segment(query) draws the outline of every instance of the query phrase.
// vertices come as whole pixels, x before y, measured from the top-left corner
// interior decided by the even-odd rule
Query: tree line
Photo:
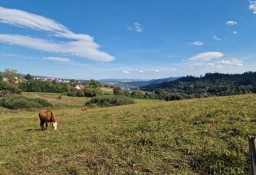
[[[176,95],[177,98],[199,98],[213,96],[222,96],[242,94],[252,93],[256,93],[256,72],[246,72],[242,74],[233,74],[211,73],[207,73],[203,76],[198,77],[190,76],[183,77],[174,81],[166,82],[158,84],[149,85],[141,88],[142,90],[151,92],[162,91],[161,93],[166,93],[166,100],[171,100]]]
[[[32,76],[29,74],[23,76],[16,71],[16,70],[11,69],[7,69],[3,72],[0,72],[0,96],[11,96],[15,94],[19,94],[20,95],[23,91],[26,92],[39,92],[56,93],[60,93],[64,95],[72,96],[85,97],[92,97],[98,95],[102,95],[103,93],[101,89],[100,88],[102,85],[97,81],[92,79],[87,83],[83,83],[79,85],[83,85],[84,89],[76,89],[75,87],[78,83],[78,81],[74,80],[69,81],[71,82],[66,83],[62,83],[58,82],[55,80],[44,80],[36,79]]]
[[[119,87],[113,88],[113,94],[117,96],[125,96],[133,98],[146,99],[157,99],[170,101],[171,100],[177,100],[193,98],[198,98],[214,96],[221,96],[242,94],[251,93],[256,93],[256,72],[246,72],[242,74],[207,73],[203,76],[198,77],[190,76],[183,77],[176,80],[162,83],[145,86],[133,91],[125,90]],[[0,96],[7,96],[15,94],[21,94],[22,91],[29,92],[38,92],[59,93],[70,96],[87,97],[92,97],[102,95],[105,93],[101,90],[102,84],[95,80],[90,80],[89,82],[83,83],[84,88],[79,90],[74,88],[78,83],[75,79],[67,83],[60,83],[54,80],[52,81],[46,81],[34,79],[31,75],[21,76],[16,70],[6,69],[4,72],[0,73]]]

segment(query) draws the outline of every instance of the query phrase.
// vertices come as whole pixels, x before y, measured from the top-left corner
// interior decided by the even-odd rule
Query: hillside
[[[212,98],[143,104],[139,104],[117,107],[96,109],[82,112],[78,108],[54,110],[60,122],[58,131],[49,130],[44,132],[40,131],[38,116],[38,112],[28,112],[4,113],[0,114],[0,174],[120,174],[180,174],[184,175],[225,174],[248,174],[249,163],[248,158],[248,152],[247,135],[256,133],[255,123],[256,119],[256,95],[241,95],[236,96]]]
[[[158,84],[149,85],[141,88],[143,90],[149,91],[153,91],[157,89],[164,89],[171,93],[182,93],[190,95],[193,95],[197,97],[214,96],[227,95],[244,94],[249,93],[256,92],[256,72],[246,72],[242,74],[232,74],[212,73],[208,73],[204,76],[198,77],[189,76],[183,77],[174,81],[165,82]]]

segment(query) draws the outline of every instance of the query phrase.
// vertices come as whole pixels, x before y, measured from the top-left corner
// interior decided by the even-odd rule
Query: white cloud
[[[63,63],[67,63],[71,61],[70,60],[69,58],[57,57],[46,57],[42,59],[47,60]]]
[[[128,71],[122,71],[123,73],[127,74],[131,73]]]
[[[11,54],[6,54],[8,53],[4,54],[0,54],[0,56],[7,57],[19,57],[19,55]]]
[[[97,47],[98,46],[88,45],[94,43],[83,43],[83,41],[63,42],[55,42],[39,38],[34,38],[29,36],[17,35],[4,34],[0,34],[0,42],[9,44],[13,45],[17,45],[48,52],[55,53],[63,53],[75,56],[81,57],[85,57],[93,60],[102,61],[112,61],[113,57],[108,54],[104,52],[102,52],[96,49]]]
[[[222,65],[237,66],[243,66],[243,65],[242,61],[235,59],[231,59],[233,60],[224,60],[218,61],[218,64]]]
[[[139,73],[144,73],[144,71],[142,70],[140,70]]]
[[[242,67],[243,65],[243,61],[235,59],[226,60],[228,59],[224,60],[221,60],[217,62],[212,62],[207,64],[209,67],[214,68],[221,69],[229,67]]]
[[[218,41],[222,40],[216,35],[213,35],[213,40]]]
[[[60,53],[64,53],[72,55],[99,61],[111,61],[115,59],[114,57],[105,52],[99,50],[100,46],[96,43],[95,43],[93,38],[89,35],[85,34],[78,34],[74,33],[68,29],[64,26],[51,19],[38,15],[15,9],[11,9],[0,7],[0,22],[9,24],[18,27],[22,27],[44,32],[45,36],[51,34],[51,36],[68,39],[70,41],[65,41],[61,42],[51,41],[40,38],[34,38],[30,36],[17,35],[3,34],[0,35],[0,42],[4,43],[17,45],[27,47],[44,51],[49,52]],[[28,42],[32,41],[32,43]]]
[[[133,24],[136,32],[142,32],[143,30],[142,25],[136,22]]]
[[[155,69],[154,72],[159,73],[157,72],[161,72],[157,69]]]
[[[252,0],[248,1],[250,2],[249,8],[255,15],[256,13],[256,1],[250,1]]]
[[[235,35],[239,33],[237,31],[233,31],[232,34],[236,34]]]
[[[197,46],[201,46],[205,44],[201,41],[196,41],[190,44]]]
[[[137,22],[136,22],[132,24],[134,25],[133,26],[129,26],[127,29],[132,31],[139,32],[143,32],[143,28],[141,24]]]
[[[239,24],[235,21],[227,21],[226,24],[227,25],[231,26]]]
[[[200,60],[207,61],[211,61],[211,60],[220,58],[224,56],[224,54],[220,52],[204,52],[206,53],[201,53],[190,58],[188,59],[191,61]]]
[[[29,28],[37,30],[52,31],[58,31],[62,32],[64,31],[68,31],[68,29],[64,26],[58,23],[51,19],[46,18],[42,16],[34,14],[19,10],[15,9],[10,9],[2,7],[0,7],[0,21],[4,23],[8,23],[8,24],[20,26]]]

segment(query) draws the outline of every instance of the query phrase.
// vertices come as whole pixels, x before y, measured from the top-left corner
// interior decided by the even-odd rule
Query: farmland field
[[[168,102],[154,102],[107,108],[91,109],[87,112],[82,112],[79,107],[80,102],[71,101],[73,108],[54,109],[59,121],[59,128],[54,132],[50,127],[48,131],[41,131],[39,125],[38,112],[27,112],[21,111],[13,112],[5,111],[0,114],[0,174],[121,174],[178,174],[182,175],[227,174],[248,174],[249,166],[247,136],[256,134],[256,95],[241,95],[237,96],[221,97]],[[67,96],[66,103],[60,101],[60,105],[69,105]]]

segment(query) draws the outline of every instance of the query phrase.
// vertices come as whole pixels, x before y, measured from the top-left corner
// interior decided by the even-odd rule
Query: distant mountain
[[[149,80],[135,79],[98,79],[100,80],[96,80],[100,82],[106,82],[104,83],[111,82],[128,82],[143,81],[147,81]]]
[[[129,79],[108,79],[98,80],[99,82],[114,86],[118,86],[123,88],[126,89],[137,89],[141,87],[153,84],[161,83],[166,82],[173,81],[178,79],[178,77],[170,77],[168,78],[159,79],[147,80]]]

